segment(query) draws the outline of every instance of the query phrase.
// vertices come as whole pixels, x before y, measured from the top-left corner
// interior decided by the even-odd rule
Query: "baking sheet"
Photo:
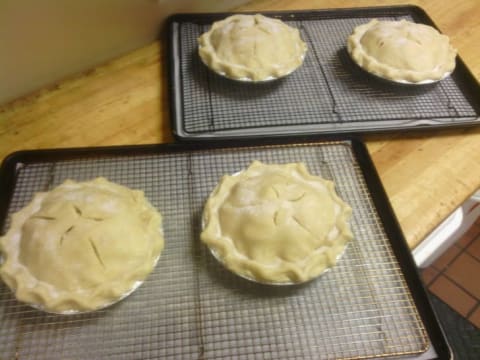
[[[187,140],[238,138],[249,136],[330,133],[342,134],[393,131],[413,129],[430,129],[457,126],[478,125],[480,121],[480,87],[458,56],[457,66],[452,76],[435,84],[420,86],[395,85],[370,76],[353,63],[346,50],[346,40],[356,26],[377,18],[381,20],[392,20],[405,19],[430,25],[434,25],[427,15],[419,8],[414,6],[389,7],[310,11],[265,13],[299,29],[308,49],[304,64],[290,75],[280,80],[261,84],[243,83],[226,79],[209,70],[201,61],[197,53],[197,38],[210,27],[213,22],[232,14],[179,14],[171,17],[168,26],[170,90],[173,130],[178,139]]]
[[[0,184],[5,191],[0,199],[0,216],[5,213],[3,231],[9,227],[9,215],[26,205],[35,192],[51,189],[68,178],[80,181],[102,176],[126,186],[144,191],[147,197],[164,215],[165,248],[156,268],[139,289],[123,301],[109,308],[88,314],[63,316],[42,313],[18,302],[4,284],[0,284],[0,359],[43,359],[230,359],[359,359],[377,357],[406,357],[422,355],[433,346],[441,359],[450,359],[446,345],[425,298],[411,258],[390,211],[365,149],[361,143],[349,140],[336,142],[272,143],[228,148],[226,144],[203,146],[177,144],[152,147],[132,147],[108,150],[94,149],[24,152],[10,157],[5,163],[0,174]],[[281,288],[255,284],[233,275],[218,264],[199,240],[200,218],[204,202],[222,175],[239,171],[255,159],[268,163],[305,162],[312,173],[335,181],[338,194],[353,207],[352,228],[355,237],[336,267],[319,278],[303,286]]]

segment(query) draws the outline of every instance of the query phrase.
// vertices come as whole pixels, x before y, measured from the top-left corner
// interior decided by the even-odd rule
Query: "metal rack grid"
[[[199,359],[268,359],[354,359],[422,354],[430,344],[427,336],[379,218],[349,142],[214,150],[134,156],[108,157],[30,164],[20,169],[8,214],[23,208],[35,192],[49,189],[69,178],[84,180],[102,176],[129,187],[144,190],[147,197],[161,212],[164,219],[165,249],[155,270],[138,290],[121,302],[109,308],[88,314],[64,316],[45,314],[18,303],[5,285],[0,285],[0,358],[41,359],[89,358],[100,359]],[[232,274],[216,262],[199,242],[200,217],[205,200],[221,176],[244,168],[254,159],[270,163],[305,162],[312,173],[336,181],[338,194],[353,207],[352,229],[355,237],[335,268],[304,286],[280,287],[263,286],[249,282]]]
[[[390,127],[405,127],[428,124],[432,126],[475,121],[479,118],[478,112],[467,99],[463,89],[462,80],[454,75],[434,85],[417,87],[393,85],[367,76],[350,58],[345,48],[346,40],[354,27],[369,21],[372,17],[358,17],[362,10],[327,19],[322,16],[295,14],[295,21],[284,20],[287,24],[298,28],[309,49],[303,65],[296,71],[282,80],[259,84],[235,82],[217,75],[208,69],[201,61],[197,53],[197,38],[210,28],[210,24],[204,24],[199,14],[198,21],[177,21],[176,26],[177,35],[169,40],[177,42],[178,54],[174,61],[179,61],[179,76],[175,78],[181,90],[181,95],[175,106],[180,108],[175,124],[177,133],[180,137],[222,136],[226,134],[239,136],[254,133],[271,134],[289,132],[358,130],[365,131],[384,130]],[[414,15],[393,16],[391,10],[375,17],[384,20],[404,18],[415,21]]]

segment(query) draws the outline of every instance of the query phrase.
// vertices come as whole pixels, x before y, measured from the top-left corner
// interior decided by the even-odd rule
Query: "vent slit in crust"
[[[93,251],[97,259],[103,268],[105,269],[106,267],[103,261],[99,251],[94,241],[90,238],[88,240]]]

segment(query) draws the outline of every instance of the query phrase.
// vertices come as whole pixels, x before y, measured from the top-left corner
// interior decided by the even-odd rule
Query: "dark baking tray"
[[[238,138],[249,136],[331,133],[348,134],[393,131],[413,129],[429,129],[476,125],[480,124],[480,86],[459,56],[455,71],[449,78],[434,84],[419,86],[396,85],[371,76],[354,64],[346,50],[346,40],[355,26],[367,22],[372,18],[385,19],[405,19],[434,26],[433,22],[421,8],[414,6],[382,7],[286,12],[264,12],[268,16],[278,18],[299,29],[309,48],[303,65],[292,74],[281,80],[261,84],[243,83],[226,79],[210,71],[201,61],[197,53],[197,39],[215,21],[226,17],[232,13],[202,14],[176,14],[168,20],[168,55],[172,130],[179,140],[196,140],[218,138]]]
[[[0,282],[0,358],[60,359],[71,358],[117,359],[215,359],[236,358],[337,359],[392,358],[451,359],[450,352],[427,298],[408,247],[402,235],[378,176],[363,143],[353,139],[328,140],[311,138],[203,142],[163,145],[31,151],[15,152],[5,160],[0,170],[0,229],[7,230],[11,214],[27,204],[35,192],[48,190],[69,178],[84,180],[102,176],[132,188],[141,189],[163,215],[166,246],[157,267],[142,286],[125,300],[106,309],[88,314],[63,316],[42,313],[17,302],[9,290]],[[355,236],[339,263],[326,274],[304,286],[289,288],[256,285],[233,275],[220,266],[199,241],[200,217],[204,201],[222,174],[239,171],[254,159],[278,163],[304,161],[313,173],[335,181],[338,193],[353,207],[352,230]]]

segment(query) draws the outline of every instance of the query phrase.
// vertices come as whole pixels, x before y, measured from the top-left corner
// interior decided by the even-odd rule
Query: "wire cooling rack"
[[[163,216],[165,247],[157,266],[140,288],[121,302],[108,308],[88,314],[64,316],[42,313],[16,301],[12,293],[0,281],[0,359],[265,359],[358,359],[423,354],[432,344],[405,281],[402,269],[396,258],[350,142],[318,143],[214,149],[210,150],[110,156],[95,152],[92,158],[64,160],[61,156],[53,160],[39,158],[29,163],[20,161],[13,166],[16,179],[8,211],[9,215],[26,205],[35,192],[49,190],[68,178],[80,181],[102,176],[126,186],[144,191],[147,197]],[[219,265],[199,241],[200,220],[204,202],[222,175],[234,173],[246,167],[255,159],[268,163],[304,162],[312,173],[334,181],[338,194],[354,209],[351,224],[354,237],[336,267],[304,286],[284,287],[262,286],[237,277]],[[10,226],[7,219],[3,231]]]
[[[431,128],[480,123],[479,86],[459,59],[454,74],[436,84],[425,86],[394,85],[368,75],[351,60],[346,49],[346,40],[354,28],[375,18],[383,20],[396,20],[404,18],[413,21],[432,24],[426,14],[416,6],[338,10],[270,14],[299,29],[303,40],[307,43],[308,49],[303,65],[289,76],[281,80],[258,84],[233,81],[215,74],[202,63],[198,55],[198,37],[210,28],[212,22],[224,18],[230,14],[195,14],[174,16],[170,21],[169,29],[172,109],[173,130],[180,139],[218,138],[268,134],[368,132],[414,128]]]

